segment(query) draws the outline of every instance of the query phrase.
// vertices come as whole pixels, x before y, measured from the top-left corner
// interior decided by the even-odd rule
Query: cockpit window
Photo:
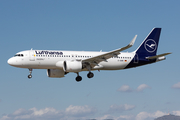
[[[23,57],[25,55],[21,54],[18,54],[14,55],[14,57]]]

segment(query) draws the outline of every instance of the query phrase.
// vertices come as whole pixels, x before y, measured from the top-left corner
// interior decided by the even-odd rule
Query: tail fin
[[[154,28],[145,39],[135,52],[137,53],[135,54],[141,55],[138,57],[142,57],[155,56],[157,51],[159,41],[161,30],[161,28]]]

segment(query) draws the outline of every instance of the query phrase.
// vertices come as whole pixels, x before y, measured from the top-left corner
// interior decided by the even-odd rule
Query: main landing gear
[[[30,74],[28,76],[29,79],[32,78],[32,68],[29,68],[29,72]]]
[[[87,75],[88,78],[91,78],[95,75],[91,72],[89,72]]]
[[[82,77],[78,75],[80,74],[78,72],[77,74],[76,81],[79,82],[82,80]],[[95,75],[91,72],[89,72],[87,75],[88,78],[91,78]]]
[[[80,74],[78,72],[77,74],[76,81],[79,82],[82,80],[82,77],[78,75]]]

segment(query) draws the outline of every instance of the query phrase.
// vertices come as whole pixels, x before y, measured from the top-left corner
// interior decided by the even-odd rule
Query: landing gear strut
[[[29,72],[30,74],[28,76],[29,79],[32,78],[32,68],[29,68]]]
[[[95,75],[91,72],[91,68],[92,69],[90,65],[87,65],[86,67],[89,71],[89,73],[87,75],[88,78],[91,78]]]
[[[76,81],[79,82],[82,80],[82,77],[78,75],[80,74],[78,72],[77,74]]]

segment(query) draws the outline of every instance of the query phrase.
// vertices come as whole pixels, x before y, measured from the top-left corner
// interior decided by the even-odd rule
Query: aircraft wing
[[[137,35],[135,35],[135,36],[130,43],[126,46],[112,51],[99,55],[98,56],[94,56],[94,57],[82,60],[82,63],[85,64],[90,65],[92,67],[97,66],[95,65],[99,65],[97,64],[103,61],[106,61],[107,63],[107,59],[108,59],[115,56],[119,55],[121,51],[125,50],[133,46],[134,43],[136,39]]]

